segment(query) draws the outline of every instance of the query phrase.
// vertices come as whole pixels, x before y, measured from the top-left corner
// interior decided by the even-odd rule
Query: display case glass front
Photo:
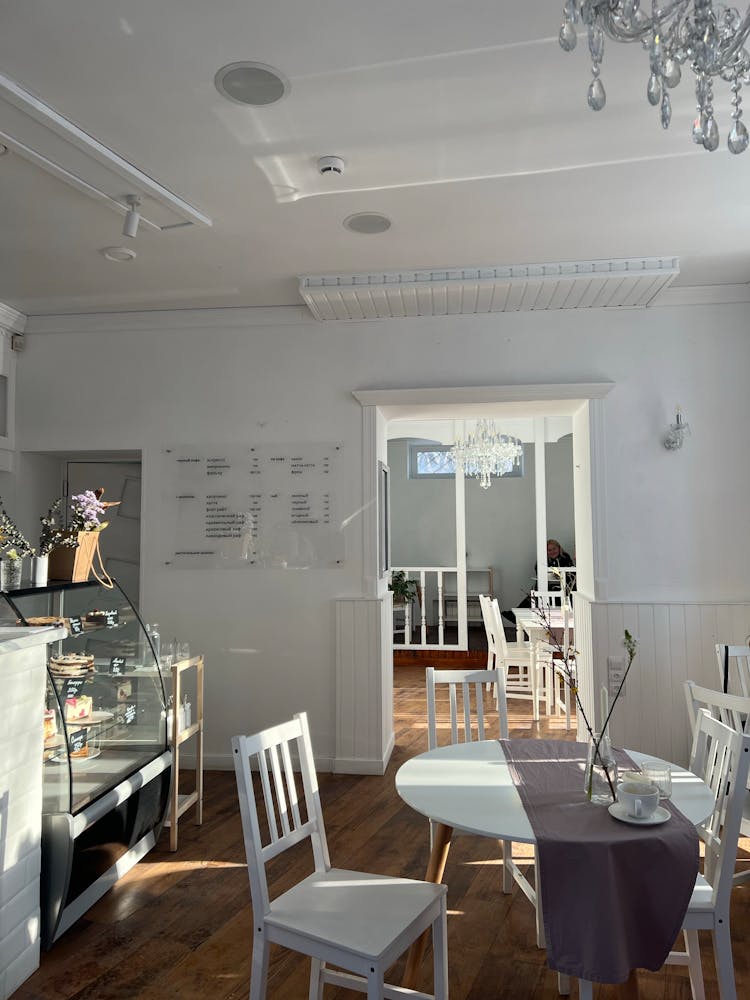
[[[67,583],[4,592],[3,624],[12,622],[31,626],[61,622],[68,630],[68,637],[48,647],[47,689],[44,711],[44,813],[77,813],[167,749],[165,693],[162,677],[150,640],[133,606],[116,583],[112,590],[95,582]]]

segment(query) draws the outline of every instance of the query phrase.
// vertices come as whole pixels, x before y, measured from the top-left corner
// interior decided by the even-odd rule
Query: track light
[[[125,202],[130,206],[125,216],[122,232],[123,237],[135,238],[140,220],[140,216],[138,209],[141,203],[140,197],[136,195],[125,195]]]

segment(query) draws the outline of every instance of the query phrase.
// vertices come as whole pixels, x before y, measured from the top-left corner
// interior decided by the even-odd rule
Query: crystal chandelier
[[[466,475],[472,475],[479,479],[481,488],[486,490],[491,486],[491,475],[501,476],[510,472],[518,464],[523,453],[522,445],[518,439],[498,432],[493,421],[481,419],[477,422],[475,431],[462,441],[457,441],[450,450],[457,467],[461,467]]]
[[[648,6],[648,0],[565,0],[559,39],[561,47],[568,52],[575,48],[577,37],[575,25],[581,20],[587,31],[593,78],[588,90],[588,105],[597,112],[606,104],[606,93],[600,77],[605,35],[617,42],[640,41],[648,54],[650,71],[645,95],[651,105],[660,107],[661,125],[667,130],[671,119],[671,103],[669,91],[680,83],[682,64],[688,64],[696,78],[697,115],[693,124],[692,137],[694,142],[712,152],[719,146],[719,131],[713,108],[713,79],[718,77],[730,84],[733,123],[727,139],[728,150],[736,154],[744,152],[749,142],[748,129],[741,120],[741,86],[750,81],[750,54],[744,47],[750,33],[750,7],[743,17],[736,8],[708,0],[653,0]]]

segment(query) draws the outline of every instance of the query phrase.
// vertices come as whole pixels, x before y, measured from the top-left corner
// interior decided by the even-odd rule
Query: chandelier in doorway
[[[588,105],[597,112],[606,104],[606,94],[600,75],[606,36],[616,42],[641,42],[647,54],[650,70],[645,94],[651,106],[659,107],[663,129],[669,128],[672,112],[669,91],[680,83],[683,65],[687,64],[695,76],[697,113],[692,130],[693,142],[712,152],[719,146],[719,131],[713,108],[713,80],[718,77],[731,85],[732,125],[727,138],[728,149],[735,154],[744,152],[750,141],[747,127],[741,120],[741,87],[750,81],[750,55],[744,47],[750,33],[750,7],[743,16],[736,8],[707,0],[623,0],[565,0],[559,39],[560,47],[569,52],[577,45],[576,24],[581,21],[587,34],[593,78],[588,90]]]
[[[491,476],[501,476],[511,472],[514,466],[518,465],[523,454],[523,448],[519,439],[500,433],[492,420],[480,419],[477,423],[475,431],[467,436],[465,440],[457,440],[450,450],[456,464],[468,476],[475,476],[479,481],[482,489],[488,489],[491,484]]]

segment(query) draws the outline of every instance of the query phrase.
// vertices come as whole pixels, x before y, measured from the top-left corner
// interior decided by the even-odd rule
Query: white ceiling
[[[121,243],[121,216],[10,152],[0,159],[0,301],[28,314],[200,307],[300,304],[298,275],[659,256],[679,256],[682,270],[673,286],[736,284],[750,281],[750,203],[746,197],[750,155],[708,154],[689,141],[694,102],[691,73],[673,93],[673,127],[665,133],[645,98],[647,63],[641,47],[607,44],[602,75],[608,94],[607,109],[596,115],[585,106],[590,64],[584,38],[571,56],[556,44],[563,0],[347,0],[130,0],[0,1],[0,71],[212,219],[213,225],[160,232],[143,225],[135,242],[137,261],[109,264],[97,251]],[[277,67],[291,82],[290,95],[274,106],[252,109],[223,100],[212,83],[221,65],[249,59]],[[343,230],[343,218],[360,211],[380,211],[392,219],[392,229],[372,237]],[[319,176],[314,163],[323,154],[341,154],[348,164],[344,177]],[[729,119],[729,93],[720,85],[714,99],[724,137]]]

